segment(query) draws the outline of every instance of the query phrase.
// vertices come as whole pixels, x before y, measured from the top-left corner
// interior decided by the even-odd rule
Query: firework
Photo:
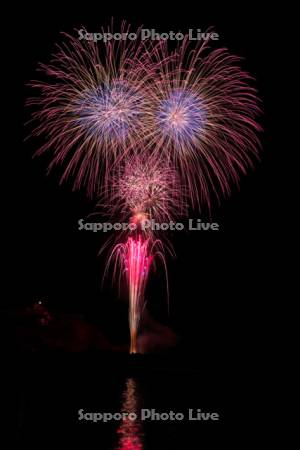
[[[147,118],[149,140],[148,144],[157,157],[170,161],[179,171],[183,184],[187,186],[192,206],[206,204],[210,208],[212,192],[218,197],[230,194],[231,184],[238,184],[240,174],[244,174],[258,156],[260,146],[257,134],[261,129],[255,118],[261,113],[255,88],[251,87],[252,78],[240,68],[240,58],[233,56],[225,49],[210,50],[206,43],[198,43],[197,48],[190,49],[187,37],[171,58],[167,58],[169,52],[166,44],[157,49],[156,58],[166,63],[159,65],[160,69],[149,93],[151,97],[151,112]]]
[[[182,186],[187,186],[192,206],[206,204],[210,207],[211,193],[229,195],[232,184],[237,184],[241,174],[246,172],[257,156],[260,147],[257,132],[261,130],[255,119],[260,112],[256,91],[251,85],[251,77],[240,69],[240,59],[228,53],[226,49],[209,50],[207,43],[198,43],[196,48],[190,49],[187,36],[174,53],[169,51],[165,41],[155,45],[150,41],[140,42],[138,32],[136,41],[110,41],[105,44],[84,40],[66,35],[69,42],[61,46],[49,65],[41,65],[39,69],[47,75],[47,82],[32,82],[32,86],[39,89],[39,96],[29,100],[28,104],[37,107],[32,120],[39,123],[32,134],[45,136],[46,141],[37,154],[52,150],[52,160],[49,170],[56,165],[64,164],[62,181],[71,176],[75,177],[74,187],[79,188],[85,185],[90,195],[97,193],[100,184],[109,185],[113,165],[118,171],[123,161],[135,155],[142,155],[145,161],[152,153],[157,160],[165,162],[178,171]],[[120,34],[129,30],[123,23]]]
[[[48,170],[59,164],[64,166],[61,182],[70,177],[75,177],[74,188],[78,189],[85,186],[90,196],[98,192],[99,184],[106,181],[110,170],[115,161],[119,161],[133,149],[142,146],[141,139],[145,134],[144,110],[147,109],[146,81],[151,72],[148,52],[142,52],[144,46],[138,41],[117,41],[113,40],[101,45],[92,41],[83,40],[64,34],[67,42],[59,47],[50,64],[40,64],[40,71],[47,77],[46,81],[32,81],[31,86],[39,91],[38,95],[28,100],[28,105],[34,107],[32,121],[37,125],[31,135],[44,137],[45,142],[38,151],[37,155],[47,152],[51,153],[52,160]],[[121,31],[128,32],[129,28],[123,23]]]
[[[151,156],[138,155],[127,159],[125,163],[121,167],[117,168],[112,177],[111,185],[105,189],[99,204],[100,207],[104,204],[109,213],[113,217],[119,217],[121,221],[130,221],[136,224],[141,223],[146,220],[154,220],[159,223],[168,222],[186,213],[185,191],[180,181],[177,171],[167,163]]]

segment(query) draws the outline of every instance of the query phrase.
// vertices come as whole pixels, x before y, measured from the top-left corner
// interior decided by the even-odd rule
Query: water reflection
[[[128,378],[126,381],[124,391],[122,395],[123,401],[121,411],[122,413],[135,414],[137,418],[134,420],[129,419],[131,418],[126,417],[122,420],[121,424],[117,431],[119,437],[118,444],[115,450],[144,450],[143,439],[143,429],[142,424],[140,420],[140,410],[138,386],[137,381],[133,378]]]

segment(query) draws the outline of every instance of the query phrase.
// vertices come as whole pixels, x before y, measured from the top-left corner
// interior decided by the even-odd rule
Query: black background
[[[47,156],[32,160],[32,154],[36,149],[33,141],[21,142],[26,134],[23,124],[28,118],[28,112],[24,111],[23,104],[30,91],[23,85],[35,76],[37,62],[47,62],[61,31],[70,31],[83,25],[90,31],[98,31],[101,25],[109,23],[112,17],[125,19],[135,27],[154,28],[159,32],[214,27],[221,37],[218,44],[229,48],[231,52],[245,58],[242,66],[255,77],[264,112],[261,121],[263,127],[261,161],[242,180],[239,189],[233,189],[232,196],[213,208],[212,219],[221,225],[218,233],[178,233],[172,237],[177,259],[168,261],[170,284],[170,316],[167,315],[163,277],[159,276],[150,283],[149,309],[157,320],[171,327],[180,337],[180,343],[171,353],[171,365],[177,370],[191,367],[209,380],[212,386],[219,379],[218,390],[231,379],[235,397],[256,395],[258,402],[264,386],[268,363],[274,349],[273,332],[273,317],[278,307],[277,300],[280,296],[280,263],[278,259],[282,229],[277,225],[285,206],[285,196],[281,191],[283,171],[282,149],[278,132],[276,109],[278,97],[275,92],[278,47],[274,43],[274,35],[278,24],[275,10],[264,12],[261,6],[240,4],[225,7],[187,2],[183,4],[163,3],[126,4],[87,2],[68,4],[42,3],[24,7],[17,6],[20,39],[14,39],[13,45],[17,50],[17,83],[22,93],[20,104],[20,121],[11,130],[19,139],[14,149],[15,172],[10,183],[13,209],[18,221],[13,240],[13,281],[10,291],[13,295],[7,304],[8,309],[19,309],[40,298],[46,299],[49,308],[58,311],[83,314],[86,320],[98,326],[113,342],[128,342],[126,309],[113,290],[108,286],[101,290],[101,281],[105,259],[96,255],[103,242],[99,233],[77,232],[77,221],[91,212],[95,203],[88,202],[83,194],[71,192],[71,185],[58,186],[59,170],[46,177]],[[69,371],[83,356],[73,354],[71,365],[61,370]],[[168,369],[170,355],[165,355],[164,364]],[[22,367],[25,355],[19,356]],[[87,364],[94,364],[92,355]]]

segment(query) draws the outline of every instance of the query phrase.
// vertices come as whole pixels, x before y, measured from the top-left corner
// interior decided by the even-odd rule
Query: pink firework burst
[[[256,120],[261,111],[256,91],[251,85],[252,78],[240,68],[240,58],[232,55],[225,49],[210,50],[206,43],[199,43],[196,48],[190,49],[190,44],[186,38],[170,59],[167,44],[157,49],[155,56],[166,64],[160,64],[156,79],[149,91],[151,98],[151,113],[148,118],[149,136],[148,144],[157,157],[171,161],[178,170],[184,183],[188,188],[192,206],[206,204],[210,207],[212,191],[219,199],[219,194],[228,195],[231,190],[231,185],[239,182],[240,174],[244,174],[258,156],[260,145],[257,134],[261,129]]]
[[[168,222],[186,213],[185,193],[176,170],[166,162],[150,155],[147,157],[142,154],[127,159],[120,167],[116,168],[112,177],[111,185],[105,189],[100,202],[100,207],[103,202],[107,211],[108,209],[111,215],[121,217],[121,220],[129,220],[137,222],[144,220],[142,219],[154,220],[160,223],[167,221]]]

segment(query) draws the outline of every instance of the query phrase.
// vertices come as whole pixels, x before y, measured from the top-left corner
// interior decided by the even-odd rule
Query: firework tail
[[[145,305],[145,291],[149,275],[150,269],[155,269],[156,260],[160,260],[163,266],[166,278],[167,296],[168,298],[168,281],[165,257],[164,246],[160,240],[153,240],[151,237],[145,238],[141,232],[135,235],[129,236],[126,242],[116,244],[109,256],[104,276],[106,274],[110,266],[114,266],[112,275],[114,282],[118,277],[119,287],[124,274],[127,282],[129,297],[129,318],[130,340],[130,353],[137,353],[138,349],[137,340],[140,321]]]
[[[137,353],[138,350],[137,345],[137,336],[138,328],[145,301],[144,295],[150,267],[152,261],[152,257],[148,252],[149,240],[144,240],[143,242],[141,235],[137,239],[129,238],[126,245],[125,269],[128,283],[129,293],[129,317],[130,339],[130,353]]]

